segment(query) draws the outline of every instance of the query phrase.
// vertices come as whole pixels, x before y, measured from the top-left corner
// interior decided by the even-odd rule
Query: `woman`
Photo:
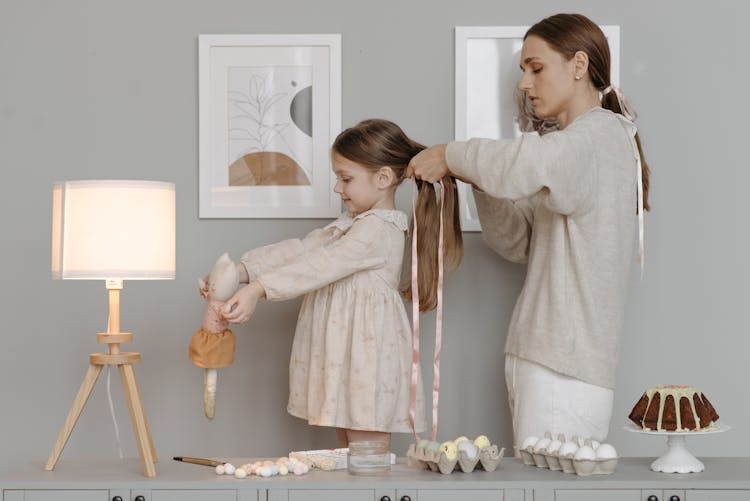
[[[610,81],[610,55],[606,38],[597,25],[583,15],[559,14],[540,21],[526,32],[521,57],[522,78],[518,86],[538,119],[557,121],[557,130],[543,134],[527,133],[516,139],[500,140],[475,139],[430,147],[412,158],[409,174],[433,182],[447,173],[472,184],[485,240],[498,253],[511,261],[528,263],[525,281],[511,319],[506,346],[506,378],[516,446],[528,435],[541,436],[545,431],[605,440],[612,411],[615,370],[634,239],[639,235],[639,257],[642,257],[642,213],[648,206],[649,171],[643,157],[629,104]]]

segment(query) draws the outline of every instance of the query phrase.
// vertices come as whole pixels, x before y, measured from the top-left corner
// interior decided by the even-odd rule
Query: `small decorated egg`
[[[243,468],[237,468],[234,473],[235,478],[242,479],[247,477],[247,471]]]
[[[289,470],[286,465],[282,465],[280,466],[279,467],[279,474],[282,476],[284,476],[288,474],[289,472]]]
[[[271,472],[272,475],[276,475],[279,474],[280,469],[278,465],[274,464],[275,465],[270,466]]]
[[[440,443],[436,441],[430,441],[425,449],[430,450],[437,452],[440,448]]]
[[[574,456],[574,460],[592,460],[596,459],[596,454],[592,447],[588,445],[584,445],[578,449]]]
[[[450,461],[455,460],[457,456],[457,449],[456,444],[452,441],[448,441],[440,444],[440,451],[445,454],[446,458]]]
[[[218,475],[224,475],[225,473],[225,466],[224,464],[220,464],[215,467],[215,473]]]
[[[232,475],[234,474],[236,470],[235,466],[230,463],[226,463],[224,466],[224,473],[227,475]]]
[[[538,441],[538,437],[534,436],[530,436],[523,440],[520,450],[525,450],[531,452]]]
[[[469,459],[476,459],[479,449],[470,441],[466,440],[459,443],[457,446],[458,451],[460,452],[464,451]]]
[[[617,453],[615,448],[610,444],[604,443],[599,445],[599,446],[596,450],[596,457],[600,459],[610,459],[617,458]]]
[[[477,437],[476,437],[474,441],[474,444],[480,451],[485,448],[490,446],[491,444],[490,440],[485,435],[481,435]]]

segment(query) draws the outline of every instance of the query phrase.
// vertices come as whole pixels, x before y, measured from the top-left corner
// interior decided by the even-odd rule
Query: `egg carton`
[[[465,473],[470,473],[479,467],[486,471],[491,472],[498,468],[504,453],[505,448],[500,448],[496,445],[492,445],[482,448],[478,453],[476,457],[472,458],[464,451],[458,451],[454,459],[449,459],[443,451],[438,451],[417,446],[419,444],[411,443],[407,452],[408,464],[444,474],[449,474],[456,470],[459,470]]]
[[[601,474],[612,474],[615,470],[620,456],[611,458],[577,459],[574,457],[574,453],[568,454],[549,453],[546,449],[535,450],[533,446],[529,446],[525,449],[518,449],[524,464],[541,468],[547,468],[553,471],[561,471],[582,476]],[[592,446],[593,441],[590,439],[585,439],[584,445]],[[565,435],[559,435],[557,439],[561,442],[565,442]],[[545,434],[545,438],[552,438],[549,432]],[[577,437],[573,437],[571,441],[578,442]]]

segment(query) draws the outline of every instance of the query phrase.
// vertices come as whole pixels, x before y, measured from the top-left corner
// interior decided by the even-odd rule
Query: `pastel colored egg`
[[[425,439],[420,439],[418,443],[417,442],[417,447],[423,449],[427,448],[430,442],[429,440]]]
[[[439,450],[444,453],[447,459],[451,461],[455,460],[457,456],[457,449],[456,444],[452,441],[448,441],[441,444]]]
[[[476,446],[470,441],[466,440],[459,443],[457,447],[459,452],[465,452],[469,459],[475,459],[477,456],[479,450],[477,446]]]
[[[302,475],[306,473],[306,471],[304,467],[305,465],[301,463],[298,463],[294,468],[293,473],[296,475]]]
[[[426,448],[429,450],[436,451],[436,452],[439,451],[440,447],[440,443],[436,441],[430,441],[427,446]]]
[[[236,470],[235,466],[230,463],[226,463],[224,466],[224,471],[226,475],[232,475],[234,474]]]
[[[271,467],[267,466],[263,466],[257,469],[260,476],[265,477],[270,477],[272,473]]]
[[[234,473],[235,478],[242,479],[247,477],[247,471],[243,468],[237,468]]]
[[[284,476],[288,474],[289,473],[289,469],[285,465],[281,465],[279,468],[279,474],[282,476]]]
[[[460,436],[453,441],[457,446],[462,442],[469,442],[469,439],[465,436]]]
[[[483,435],[479,435],[481,436],[476,437],[474,441],[474,445],[480,450],[481,450],[491,445],[491,443],[487,436]]]
[[[217,475],[221,475],[225,474],[225,466],[222,464],[215,466],[215,472]]]
[[[279,474],[280,469],[278,465],[274,464],[275,465],[270,466],[272,475],[276,475]]]

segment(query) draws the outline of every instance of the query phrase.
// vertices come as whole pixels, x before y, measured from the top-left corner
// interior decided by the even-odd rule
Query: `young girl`
[[[580,14],[559,14],[536,23],[525,35],[521,58],[522,79],[518,85],[533,109],[537,124],[555,122],[555,127],[545,127],[544,134],[528,133],[517,139],[498,140],[476,139],[431,147],[413,158],[409,174],[430,181],[450,173],[475,185],[475,197],[485,240],[495,251],[511,261],[528,263],[525,282],[512,316],[506,344],[506,378],[516,446],[528,435],[541,436],[546,430],[604,441],[610,422],[621,326],[635,238],[643,245],[642,214],[648,207],[649,171],[645,163],[634,123],[635,114],[619,89],[611,85],[609,46],[599,26]]]
[[[385,120],[366,120],[339,134],[332,148],[332,163],[337,179],[334,189],[346,206],[346,212],[329,225],[313,231],[304,238],[289,240],[246,252],[238,265],[242,282],[250,283],[227,301],[225,317],[229,322],[238,323],[249,321],[260,298],[276,301],[289,299],[305,294],[299,315],[291,355],[288,412],[314,425],[335,427],[342,447],[351,441],[376,440],[389,442],[391,432],[411,432],[409,415],[412,353],[411,329],[399,289],[408,219],[405,213],[395,209],[395,191],[404,179],[408,161],[425,147],[408,138],[398,126]],[[420,305],[423,310],[434,307],[437,276],[433,263],[437,258],[436,233],[425,228],[435,228],[439,215],[433,185],[422,183],[417,208],[419,245],[433,251],[420,257]],[[455,184],[447,178],[445,193],[446,268],[457,266],[461,253],[461,236],[458,222]],[[425,424],[421,379],[416,391],[415,428],[423,431]]]

